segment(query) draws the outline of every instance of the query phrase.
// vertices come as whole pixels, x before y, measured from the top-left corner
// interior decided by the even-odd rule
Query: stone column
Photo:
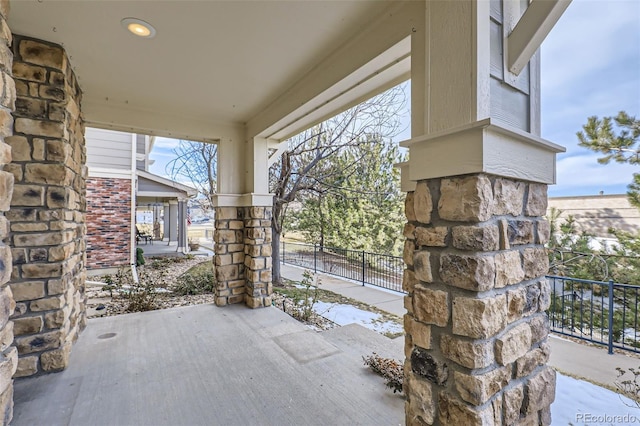
[[[10,318],[14,311],[15,305],[10,286],[7,284],[11,275],[12,256],[11,251],[4,242],[9,233],[9,223],[3,212],[9,211],[14,185],[14,176],[8,171],[12,157],[11,148],[4,141],[13,135],[13,118],[11,114],[15,105],[15,92],[14,81],[12,77],[12,56],[9,48],[13,39],[6,23],[9,10],[9,1],[0,1],[0,27],[4,29],[0,36],[0,74],[1,78],[0,103],[0,170],[5,170],[0,172],[0,423],[9,425],[12,419],[13,399],[13,383],[12,376],[16,371],[18,363],[18,350],[12,345],[14,338],[14,325]]]
[[[550,406],[555,394],[555,372],[546,365],[549,355],[547,310],[550,302],[550,287],[544,276],[548,268],[548,260],[544,246],[549,237],[549,223],[541,217],[546,213],[546,185],[482,174],[420,181],[407,197],[405,234],[407,238],[404,255],[407,265],[403,286],[410,293],[406,298],[406,364],[407,424],[478,425],[509,424],[550,424]]]
[[[169,203],[169,231],[168,235],[170,240],[168,240],[170,245],[177,244],[178,234],[178,200],[170,200]]]
[[[85,242],[86,178],[84,131],[80,110],[81,92],[62,46],[24,37],[14,36],[13,45],[14,62],[13,67],[17,93],[14,134],[7,142],[12,146],[14,162],[11,167],[16,183],[10,210],[12,251],[14,268],[10,284],[17,303],[14,318],[15,342],[20,354],[16,377],[61,370],[67,365],[72,344],[85,324],[85,298],[84,293],[86,250]]]
[[[272,207],[249,207],[245,209],[244,221],[245,245],[244,249],[245,257],[244,261],[245,269],[245,303],[252,308],[271,306],[272,282],[272,230],[271,225]]]
[[[245,274],[244,213],[244,207],[215,207],[214,255],[214,265],[217,284],[215,292],[216,297],[215,302],[217,306],[244,302],[245,292]]]

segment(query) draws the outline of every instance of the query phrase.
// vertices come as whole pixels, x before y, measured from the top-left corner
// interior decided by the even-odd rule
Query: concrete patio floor
[[[392,340],[357,325],[342,327],[320,333],[315,332],[275,308],[251,310],[243,306],[216,307],[212,305],[195,306],[89,320],[72,352],[69,368],[63,372],[39,377],[15,380],[14,425],[348,425],[391,425],[404,423],[404,399],[385,387],[382,379],[372,373],[363,365],[361,357],[375,351],[380,355],[403,359],[402,339]]]

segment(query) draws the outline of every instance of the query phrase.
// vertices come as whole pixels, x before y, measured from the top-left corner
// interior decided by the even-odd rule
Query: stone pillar
[[[188,252],[187,241],[187,201],[179,201],[178,206],[178,251]]]
[[[215,301],[217,306],[223,306],[243,302],[245,293],[245,274],[244,211],[244,207],[215,207],[214,255],[214,266],[217,284],[215,292],[216,297]]]
[[[169,244],[177,244],[178,236],[178,204],[177,200],[171,200],[169,203],[169,230],[168,234],[169,238]]]
[[[163,218],[163,241],[168,241],[169,235],[169,229],[170,219],[169,221],[170,213],[169,204],[164,202],[163,207],[163,213],[164,211]]]
[[[14,339],[13,324],[10,318],[14,311],[15,305],[10,287],[8,283],[11,275],[12,255],[10,249],[4,242],[9,233],[9,223],[3,212],[9,211],[14,185],[14,176],[9,171],[12,157],[11,148],[5,142],[13,133],[13,118],[11,114],[15,106],[15,88],[12,76],[12,57],[10,49],[12,38],[6,23],[9,10],[9,1],[0,1],[0,28],[4,29],[0,35],[0,74],[1,78],[0,103],[0,171],[0,193],[0,361],[0,423],[9,424],[12,418],[13,402],[13,382],[12,377],[18,366],[18,352],[16,347],[12,345]]]
[[[271,207],[259,206],[252,207],[216,207],[215,212],[214,253],[214,261],[217,281],[216,294],[216,304],[220,306],[244,302],[251,308],[271,306],[272,283],[271,238]]]
[[[63,48],[47,42],[14,35],[13,46],[14,63],[13,68],[17,93],[14,134],[7,142],[12,146],[14,162],[11,167],[16,183],[9,214],[14,267],[10,285],[17,303],[14,318],[15,342],[20,355],[16,377],[26,376],[64,369],[67,365],[72,344],[85,324],[85,245],[86,177],[84,131],[80,110],[81,92]]]
[[[460,177],[423,180],[407,196],[404,258],[407,264],[403,285],[407,292],[405,324],[406,340],[405,389],[407,397],[406,424],[474,425],[513,424],[550,424],[550,406],[555,394],[555,372],[545,365],[549,356],[547,308],[550,302],[550,287],[544,276],[548,268],[548,260],[544,246],[549,236],[549,223],[542,217],[547,210],[546,185],[484,174],[474,174]]]
[[[245,269],[245,303],[252,308],[271,306],[272,282],[272,230],[271,225],[272,207],[249,207],[245,208],[244,223],[245,245],[244,249],[245,257],[244,261]]]

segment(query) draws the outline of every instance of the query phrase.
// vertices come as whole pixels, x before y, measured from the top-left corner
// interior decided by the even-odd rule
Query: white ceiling
[[[118,125],[119,116],[111,111],[116,109],[139,112],[140,117],[154,115],[230,125],[244,124],[261,113],[283,93],[315,68],[319,63],[354,37],[391,6],[391,2],[377,1],[106,1],[88,1],[14,0],[11,4],[9,23],[12,32],[61,44],[65,47],[82,89],[85,118],[87,122]],[[151,22],[158,32],[154,39],[143,39],[132,35],[122,27],[120,21],[128,16]],[[135,113],[127,113],[128,126],[149,130],[150,125],[136,122]],[[157,134],[168,134],[171,128],[155,128]]]

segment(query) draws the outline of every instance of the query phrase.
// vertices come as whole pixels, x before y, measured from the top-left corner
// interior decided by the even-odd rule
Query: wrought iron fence
[[[617,348],[640,353],[638,313],[640,287],[626,284],[586,280],[559,276],[548,276],[551,287],[551,305],[549,311],[549,315],[551,330],[557,333],[608,346],[609,353],[613,353],[613,349]]]
[[[404,264],[402,257],[373,253],[362,251],[316,245],[297,243],[283,243],[281,247],[281,260],[283,264],[290,264],[300,266],[317,272],[321,272],[338,276],[363,283],[362,285],[368,284],[405,293],[402,289],[402,279]]]

